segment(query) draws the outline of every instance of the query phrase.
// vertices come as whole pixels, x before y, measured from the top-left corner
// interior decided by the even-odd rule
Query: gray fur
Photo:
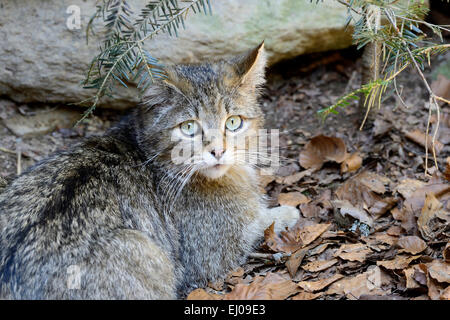
[[[170,162],[170,151],[176,142],[171,140],[171,132],[174,126],[193,117],[200,117],[204,123],[217,126],[221,117],[232,114],[239,114],[249,118],[253,126],[262,126],[262,113],[257,104],[257,89],[263,82],[265,55],[261,46],[233,60],[199,65],[168,68],[169,79],[152,87],[139,107],[128,117],[102,137],[90,138],[66,151],[62,151],[35,165],[15,180],[0,196],[0,298],[9,299],[168,299],[183,298],[193,288],[200,287],[225,275],[244,261],[263,231],[274,219],[266,208],[255,168],[242,164],[232,167],[223,177],[212,179]],[[285,214],[277,217],[281,225],[294,222],[297,212],[288,209]],[[73,267],[78,272],[79,286],[70,287]]]

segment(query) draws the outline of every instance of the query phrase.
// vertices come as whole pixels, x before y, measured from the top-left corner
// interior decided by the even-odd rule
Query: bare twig
[[[427,125],[427,129],[426,136],[428,139],[428,131],[431,118],[431,109],[434,104],[437,111],[438,118],[436,127],[435,131],[433,135],[432,144],[432,148],[433,156],[436,168],[439,170],[436,156],[435,147],[436,136],[438,131],[439,125],[439,117],[440,113],[439,106],[436,101],[436,96],[432,90],[411,51],[408,44],[403,40],[404,45],[406,50],[422,80],[425,85],[430,97],[429,115]],[[385,10],[386,16],[393,28],[399,37],[401,37],[401,33],[398,29],[395,21],[392,17],[389,11]],[[428,144],[426,140],[426,150],[425,171],[425,175],[428,175]]]

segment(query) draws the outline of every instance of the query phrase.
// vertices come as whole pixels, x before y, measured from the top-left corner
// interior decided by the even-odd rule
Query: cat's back
[[[65,151],[61,151],[38,163],[16,179],[0,195],[0,227],[8,229],[17,224],[16,228],[40,224],[49,223],[57,221],[62,223],[66,220],[73,225],[74,220],[83,218],[83,214],[97,208],[107,213],[117,203],[115,199],[123,192],[127,192],[124,186],[137,185],[134,180],[144,179],[148,178],[140,175],[139,167],[140,161],[135,151],[123,141],[112,135],[90,138],[76,145]],[[109,216],[110,223],[113,217]],[[3,231],[1,237],[5,235]]]
[[[42,286],[41,297],[52,296],[44,292],[46,287],[45,281],[52,278],[55,271],[65,274],[70,266],[95,260],[101,250],[107,246],[117,238],[117,230],[138,231],[136,238],[141,237],[141,231],[151,234],[158,234],[163,226],[154,207],[155,203],[154,198],[151,174],[143,165],[143,160],[132,141],[114,133],[99,137],[91,138],[65,151],[60,152],[39,163],[17,178],[0,196],[0,290],[6,286],[17,286],[26,293],[18,297],[27,297],[26,291],[38,291],[33,286]],[[57,275],[61,278],[65,275]]]

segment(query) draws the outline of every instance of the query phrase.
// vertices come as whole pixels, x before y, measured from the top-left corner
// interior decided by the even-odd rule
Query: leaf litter
[[[360,151],[349,152],[343,138],[321,135],[309,135],[300,149],[298,164],[289,164],[273,176],[265,186],[265,190],[270,197],[276,199],[273,205],[288,205],[300,209],[301,216],[295,225],[276,234],[274,223],[266,229],[257,255],[251,256],[244,269],[240,268],[238,275],[239,281],[229,282],[227,289],[215,290],[211,286],[193,291],[189,298],[206,299],[286,299],[293,300],[364,299],[449,299],[450,266],[449,227],[450,188],[446,176],[438,171],[430,179],[418,174],[411,175],[409,168],[398,167],[409,174],[391,174],[372,162],[374,157]],[[394,133],[396,129],[390,125],[388,130],[377,129],[380,134]],[[448,159],[443,162],[448,166]]]

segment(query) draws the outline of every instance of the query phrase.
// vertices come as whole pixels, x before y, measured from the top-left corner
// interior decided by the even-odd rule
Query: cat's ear
[[[241,90],[249,90],[251,91],[265,83],[265,69],[267,62],[267,55],[264,48],[264,41],[256,47],[241,55],[236,57],[230,61],[233,71],[225,75],[225,81],[230,85],[234,86],[238,85]]]

